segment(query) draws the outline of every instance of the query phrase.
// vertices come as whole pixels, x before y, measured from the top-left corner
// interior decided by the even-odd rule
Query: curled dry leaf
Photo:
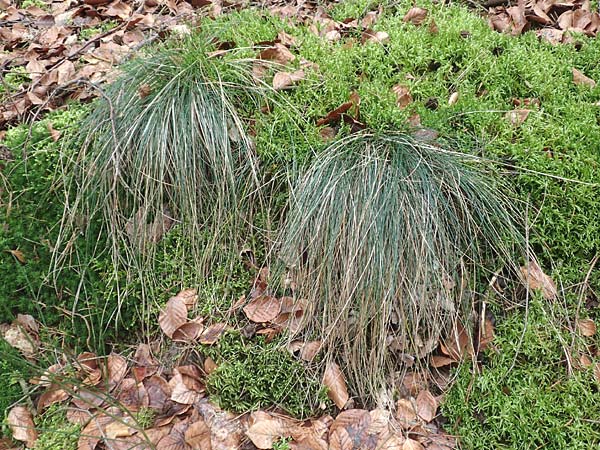
[[[264,323],[272,321],[281,313],[281,303],[277,298],[270,296],[261,296],[256,298],[242,309],[250,321],[258,323]]]
[[[329,362],[326,367],[323,377],[322,384],[328,388],[327,395],[335,404],[339,409],[343,409],[349,399],[349,397],[344,376],[339,366],[333,362]]]
[[[520,268],[522,278],[527,287],[532,290],[541,290],[543,296],[548,300],[552,300],[556,298],[557,294],[557,289],[553,280],[543,272],[539,265],[534,261],[530,261],[528,265]]]
[[[202,318],[199,318],[184,324],[177,329],[173,334],[172,339],[178,342],[189,342],[193,341],[198,338],[201,334],[204,328],[202,324]]]
[[[31,412],[25,407],[21,406],[17,406],[11,409],[7,417],[7,422],[12,433],[14,439],[25,443],[28,448],[33,448],[38,437]]]
[[[403,429],[410,429],[418,424],[417,416],[417,412],[415,407],[410,399],[400,399],[397,401],[396,414],[396,418]]]
[[[577,322],[577,327],[581,335],[586,337],[590,337],[596,334],[597,329],[596,325],[592,319],[578,319]]]
[[[295,56],[291,53],[289,49],[280,43],[277,43],[273,46],[267,48],[259,53],[258,59],[274,61],[275,62],[282,65],[285,65],[294,60]]]
[[[107,362],[108,380],[109,390],[113,389],[118,385],[119,385],[124,378],[128,370],[128,365],[126,359],[120,355],[115,353],[111,353],[107,358]]]
[[[596,81],[588,77],[582,73],[582,72],[575,68],[572,69],[573,79],[573,83],[577,85],[584,85],[592,88],[596,86]]]
[[[424,390],[419,393],[416,400],[417,413],[420,418],[426,422],[431,422],[435,417],[438,406],[437,402],[435,398],[428,390]]]
[[[160,326],[163,331],[169,338],[173,337],[174,332],[187,322],[187,308],[184,298],[176,296],[171,298],[167,303],[164,310],[159,315],[158,321]]]
[[[17,249],[13,250],[9,250],[9,251],[20,263],[24,264],[27,262],[24,254],[21,250]]]
[[[445,341],[440,343],[440,348],[443,353],[456,361],[460,361],[464,357],[473,355],[473,348],[471,339],[465,327],[459,322],[457,322],[452,334]]]
[[[426,18],[428,14],[428,10],[423,8],[417,7],[412,7],[408,11],[403,18],[403,22],[410,23],[417,26],[422,24]]]
[[[505,116],[510,123],[514,126],[518,126],[522,124],[527,118],[531,110],[527,109],[515,109],[515,110],[507,112]]]
[[[368,29],[362,33],[361,40],[362,43],[371,42],[385,44],[389,42],[390,38],[388,33],[383,31],[376,31]]]
[[[216,343],[227,329],[228,327],[226,323],[219,323],[208,326],[202,333],[199,338],[199,343],[206,345],[212,345]]]
[[[273,79],[273,88],[276,90],[280,90],[292,87],[296,83],[304,79],[305,77],[305,73],[303,69],[300,69],[292,73],[286,72],[280,72],[276,74]]]
[[[415,440],[408,438],[404,441],[403,445],[402,450],[424,450],[424,448],[422,444]]]
[[[292,435],[292,431],[294,427],[291,419],[276,416],[263,411],[252,412],[249,421],[249,426],[246,431],[246,435],[258,449],[271,449],[276,441],[282,438]]]
[[[16,323],[12,323],[4,333],[3,338],[8,344],[17,349],[27,358],[31,359],[35,357],[37,353],[37,344],[31,336],[25,332],[23,327]]]
[[[393,87],[392,90],[396,96],[396,104],[402,109],[406,108],[413,100],[408,87],[404,85],[398,84]]]
[[[431,366],[435,368],[438,368],[446,366],[451,364],[455,362],[456,361],[452,358],[446,356],[440,355],[433,355],[431,359]]]
[[[192,423],[187,429],[184,434],[184,439],[187,444],[193,449],[212,450],[211,439],[211,431],[204,420],[201,419],[197,421]]]
[[[311,362],[317,354],[318,354],[322,347],[322,341],[318,340],[319,341],[310,341],[305,343],[300,350],[300,358],[306,361]]]
[[[37,409],[40,411],[53,404],[62,402],[68,399],[70,396],[67,392],[56,385],[52,385],[38,398]]]

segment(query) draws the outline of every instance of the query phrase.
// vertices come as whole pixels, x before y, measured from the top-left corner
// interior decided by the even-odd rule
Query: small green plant
[[[0,391],[0,411],[4,414],[8,413],[9,408],[16,402],[25,395],[21,383],[26,384],[32,373],[31,367],[27,361],[23,359],[17,350],[10,346],[7,342],[0,338],[0,375],[0,385],[2,388]],[[0,416],[0,420],[4,418]]]
[[[78,37],[80,41],[86,41],[90,39],[99,34],[107,32],[114,28],[118,25],[116,21],[104,21],[99,26],[82,28],[79,33]]]
[[[69,422],[66,416],[66,410],[63,405],[57,404],[53,404],[46,410],[35,418],[36,429],[38,432],[38,438],[34,446],[34,450],[76,450],[78,445],[78,441],[81,428],[80,425]]]
[[[291,414],[300,417],[307,417],[313,413],[315,406],[326,399],[325,391],[303,366],[300,362],[294,359],[279,342],[266,343],[263,338],[248,340],[242,338],[240,334],[231,332],[222,337],[216,346],[201,350],[217,363],[217,369],[210,374],[206,383],[209,394],[223,408],[240,413],[267,407],[276,406]]]
[[[288,437],[289,438],[282,438],[277,441],[273,444],[273,450],[290,450],[290,446],[289,444],[292,439]]]
[[[28,73],[25,67],[20,66],[14,68],[6,73],[2,73],[2,79],[0,82],[0,99],[2,99],[4,95],[10,94],[13,91],[17,89],[24,83],[31,81]]]
[[[157,414],[156,410],[147,407],[143,407],[135,413],[135,422],[137,426],[144,430],[152,427]]]

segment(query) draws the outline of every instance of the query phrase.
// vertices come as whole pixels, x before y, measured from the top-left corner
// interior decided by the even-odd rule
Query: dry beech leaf
[[[518,126],[522,124],[527,118],[531,110],[527,109],[516,109],[512,111],[508,111],[505,116],[513,126]]]
[[[295,56],[291,53],[289,49],[280,43],[276,43],[274,46],[267,48],[259,53],[258,59],[274,61],[275,62],[282,65],[285,65],[294,60]]]
[[[3,338],[8,344],[17,349],[27,358],[34,358],[37,352],[37,345],[31,336],[27,334],[19,324],[13,323],[9,327],[4,333]]]
[[[597,329],[596,325],[592,319],[579,319],[581,320],[577,320],[577,326],[580,334],[586,337],[590,337],[594,335],[596,333]]]
[[[403,445],[402,450],[424,450],[424,448],[422,444],[415,440],[409,438],[405,440]]]
[[[199,320],[197,319],[184,324],[177,329],[173,334],[172,339],[178,342],[189,342],[193,341],[199,337],[204,329],[202,323],[202,319]]]
[[[573,68],[572,70],[573,78],[573,83],[577,85],[584,85],[592,88],[596,86],[596,82],[592,79],[583,74],[582,72],[577,69]]]
[[[349,399],[349,397],[344,376],[339,366],[333,362],[327,364],[323,377],[322,384],[328,388],[327,395],[335,404],[339,409],[343,409]]]
[[[361,40],[362,43],[371,42],[376,43],[385,44],[389,42],[390,38],[388,33],[383,31],[375,31],[368,29],[362,33]]]
[[[210,357],[206,357],[203,364],[204,372],[208,375],[209,375],[218,367],[214,360]]]
[[[396,96],[396,104],[402,109],[406,108],[413,100],[408,87],[404,85],[398,84],[393,87],[392,90]]]
[[[146,83],[141,85],[140,86],[138,89],[138,94],[141,99],[145,98],[145,97],[149,96],[152,91],[152,89],[150,85]]]
[[[557,289],[553,280],[547,275],[546,275],[535,261],[530,261],[528,265],[520,268],[522,278],[527,287],[532,290],[541,290],[543,296],[548,300],[552,300],[556,298],[557,294]]]
[[[332,141],[335,137],[337,133],[337,132],[334,128],[330,127],[324,127],[319,130],[319,132],[320,136],[323,141],[326,142]]]
[[[423,8],[417,7],[412,7],[405,15],[402,20],[407,23],[409,22],[415,25],[421,25],[427,17],[428,10]]]
[[[175,297],[181,298],[184,302],[188,311],[188,312],[192,310],[196,304],[198,299],[197,290],[192,288],[193,289],[185,289],[178,293]]]
[[[292,73],[286,72],[279,72],[274,76],[272,84],[275,90],[281,90],[292,87],[296,83],[304,79],[305,77],[305,73],[303,69],[300,69]]]
[[[171,298],[167,303],[164,310],[159,315],[158,321],[161,328],[166,335],[170,338],[172,338],[175,331],[187,322],[187,307],[184,299],[176,296]]]
[[[455,360],[449,357],[441,355],[433,355],[431,359],[431,366],[435,368],[438,368],[450,365],[455,362]]]
[[[419,393],[416,400],[417,413],[420,418],[426,422],[431,422],[435,417],[438,406],[437,402],[435,398],[428,390],[424,390]]]
[[[430,33],[435,35],[439,33],[439,31],[438,27],[436,23],[432,18],[429,24],[428,29],[428,30]]]
[[[107,358],[108,381],[109,387],[109,391],[113,389],[118,385],[119,385],[124,378],[128,370],[128,365],[126,359],[120,355],[113,353],[111,353]]]
[[[396,418],[403,429],[409,429],[413,427],[418,424],[417,413],[413,404],[409,399],[398,399],[396,407]]]
[[[212,450],[211,439],[211,430],[203,419],[197,421],[190,424],[184,435],[185,442],[193,449]]]
[[[20,263],[25,264],[26,262],[26,258],[24,254],[21,250],[16,249],[14,250],[9,250],[9,251]]]
[[[67,392],[56,385],[52,385],[38,398],[37,409],[40,411],[53,404],[62,402],[68,399],[70,396]]]
[[[284,437],[291,435],[291,425],[281,418],[262,411],[258,411],[251,414],[249,422],[251,424],[246,431],[247,436],[258,449],[271,449],[276,441]]]
[[[311,362],[317,354],[318,354],[322,347],[322,341],[311,341],[304,343],[300,350],[300,358],[306,361]]]
[[[453,333],[445,341],[440,343],[440,348],[443,353],[456,361],[462,360],[464,356],[469,356],[473,354],[473,349],[471,339],[469,334],[461,323],[458,322],[455,327]]]
[[[227,329],[228,327],[226,323],[219,323],[208,326],[202,333],[199,338],[199,343],[206,345],[212,345],[216,343]]]
[[[264,323],[272,321],[278,316],[281,311],[281,303],[277,298],[270,296],[261,296],[256,298],[243,308],[243,310],[249,320],[258,323]]]
[[[10,410],[7,418],[7,422],[12,433],[14,439],[25,443],[28,448],[33,448],[38,437],[36,431],[31,412],[26,407],[20,406],[16,406]]]

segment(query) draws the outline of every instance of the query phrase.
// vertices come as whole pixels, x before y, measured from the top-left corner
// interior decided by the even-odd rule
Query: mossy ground
[[[293,53],[320,66],[293,89],[284,93],[285,101],[273,106],[268,114],[257,113],[249,107],[244,113],[255,117],[256,147],[267,173],[302,165],[326,146],[314,122],[347,100],[354,90],[360,97],[361,120],[374,130],[409,130],[408,118],[418,113],[423,126],[438,131],[442,140],[463,150],[518,167],[509,171],[497,164],[499,176],[507,177],[517,193],[530,227],[529,237],[541,261],[561,287],[565,305],[557,312],[550,304],[533,301],[527,321],[522,309],[498,319],[496,351],[490,353],[481,373],[473,375],[469,363],[459,367],[457,383],[448,394],[442,411],[450,418],[449,429],[461,437],[464,448],[588,448],[600,439],[596,430],[599,404],[597,386],[586,370],[569,377],[564,369],[563,328],[551,331],[555,315],[574,317],[581,287],[593,257],[600,252],[600,203],[596,200],[600,176],[600,89],[574,85],[571,72],[574,67],[593,79],[600,80],[600,43],[591,37],[575,36],[576,44],[553,46],[538,39],[532,32],[516,37],[495,33],[477,13],[461,5],[440,6],[421,1],[437,24],[438,33],[401,21],[411,2],[384,3],[383,14],[374,27],[391,35],[389,44],[360,43],[360,35],[350,35],[338,42],[329,42],[312,34],[306,27],[277,19],[262,11],[246,10],[225,15],[207,25],[224,41],[234,41],[237,46],[250,48],[254,43],[274,39],[281,29],[298,39]],[[44,120],[29,132],[25,125],[9,131],[3,144],[9,147],[17,159],[10,171],[3,170],[13,196],[9,210],[6,191],[1,195],[4,225],[0,232],[1,259],[0,321],[8,321],[18,312],[28,312],[53,325],[61,322],[59,304],[71,309],[69,301],[76,286],[67,277],[58,291],[45,282],[55,223],[60,214],[60,202],[39,200],[55,194],[56,148],[47,130]],[[233,409],[240,380],[253,380],[256,364],[268,366],[279,357],[266,345],[255,343],[267,353],[252,351],[252,367],[231,361],[209,381],[220,392],[233,394],[226,401]],[[169,257],[176,251],[185,251],[185,243],[174,234],[161,243],[163,290],[154,294],[159,305],[180,288],[196,283],[192,267],[174,267]],[[230,284],[206,282],[206,314],[225,297],[229,300],[247,287],[251,277],[240,267],[240,278]],[[90,301],[100,301],[108,318],[116,300],[102,294],[111,290],[101,282],[106,260],[95,260],[95,278],[89,281]],[[376,3],[351,0],[333,6],[334,19],[359,18]],[[516,126],[505,117],[517,100],[538,99],[524,123]],[[268,403],[271,392],[259,383],[254,398],[239,397],[240,405],[251,407]],[[397,84],[408,85],[414,101],[404,109],[399,108],[391,88]],[[600,290],[600,271],[592,270],[584,294],[592,301]],[[48,118],[56,129],[64,131],[60,117],[72,124],[76,109]],[[120,327],[136,329],[135,304]],[[103,320],[89,322],[100,340],[105,339]],[[23,265],[8,251],[20,249],[28,261]],[[582,309],[581,313],[599,319],[598,308]],[[516,349],[524,324],[528,324],[522,345]],[[23,143],[27,141],[28,164],[23,164]],[[450,105],[448,99],[453,92],[460,94],[457,103]],[[338,137],[350,131],[342,124]]]

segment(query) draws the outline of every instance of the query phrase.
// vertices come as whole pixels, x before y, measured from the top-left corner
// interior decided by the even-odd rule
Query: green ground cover
[[[437,25],[438,33],[401,21],[411,2],[395,2],[383,7],[383,14],[373,28],[390,34],[389,43],[361,43],[359,32],[332,43],[311,33],[307,27],[274,18],[265,12],[253,10],[233,12],[203,25],[220,39],[248,49],[247,56],[255,56],[254,43],[274,39],[282,29],[296,38],[294,67],[298,67],[300,57],[319,65],[317,70],[307,70],[308,77],[271,106],[269,114],[257,113],[254,105],[241,106],[244,117],[254,119],[256,148],[266,173],[280,173],[285,167],[294,169],[309,161],[326,146],[314,122],[358,92],[362,121],[372,130],[409,130],[408,119],[418,113],[422,126],[438,131],[441,140],[459,149],[491,159],[490,166],[518,192],[518,208],[528,217],[530,243],[561,289],[561,301],[554,303],[533,299],[527,314],[522,306],[508,312],[503,304],[491,305],[497,314],[496,344],[479,373],[467,362],[456,370],[457,381],[447,396],[442,410],[449,420],[447,429],[462,437],[463,448],[590,448],[600,442],[596,424],[599,412],[598,387],[589,369],[567,374],[565,349],[571,341],[567,318],[573,319],[576,311],[599,320],[598,307],[584,308],[583,304],[593,305],[600,288],[600,270],[592,270],[582,291],[591,261],[600,251],[600,204],[597,199],[600,176],[600,89],[573,84],[572,68],[600,81],[600,43],[591,37],[575,36],[576,44],[553,45],[539,40],[532,32],[516,37],[496,33],[474,12],[461,5],[438,6],[422,1]],[[127,286],[132,303],[118,306],[114,286],[107,284],[108,259],[96,255],[93,261],[79,261],[55,284],[47,277],[62,204],[57,144],[51,139],[48,123],[66,135],[86,110],[73,106],[30,127],[22,125],[9,130],[3,142],[16,158],[1,173],[2,186],[0,242],[0,322],[11,321],[17,313],[30,313],[47,325],[61,327],[70,346],[78,342],[73,336],[94,336],[86,342],[96,347],[110,339],[115,310],[120,310],[119,331],[140,329],[140,316],[135,300],[143,286]],[[214,355],[229,360],[209,381],[209,388],[220,393],[223,404],[235,410],[239,385],[262,377],[250,366],[265,363],[265,367],[282,364],[279,355],[268,345],[256,343],[263,351],[249,353],[243,345],[230,341],[229,349]],[[181,288],[199,283],[192,261],[188,268],[176,263],[187,247],[179,229],[160,242],[157,252],[160,286],[153,293],[158,306]],[[224,309],[223,298],[229,301],[247,290],[251,278],[237,258],[234,281],[206,281],[201,294],[205,314]],[[284,402],[276,389],[262,380],[239,404],[249,408]],[[334,19],[360,18],[376,4],[365,1],[345,1],[332,9]],[[65,311],[72,311],[82,263],[93,267],[85,281],[86,297],[76,310],[89,320],[73,322]],[[515,125],[506,116],[526,99],[535,99],[525,122]],[[401,110],[391,88],[399,83],[408,86],[414,101]],[[291,398],[287,409],[303,414],[302,398]],[[574,346],[580,351],[599,345],[595,337]],[[14,367],[0,364],[0,377],[10,377]],[[227,279],[225,268],[215,269],[214,280]],[[6,406],[23,394],[13,382],[14,391]],[[27,261],[23,263],[9,251],[20,250]],[[236,364],[232,359],[252,358],[252,364]],[[349,134],[349,127],[342,124],[337,136]],[[460,96],[455,104],[447,102],[454,91]],[[294,366],[279,377],[298,373]]]

